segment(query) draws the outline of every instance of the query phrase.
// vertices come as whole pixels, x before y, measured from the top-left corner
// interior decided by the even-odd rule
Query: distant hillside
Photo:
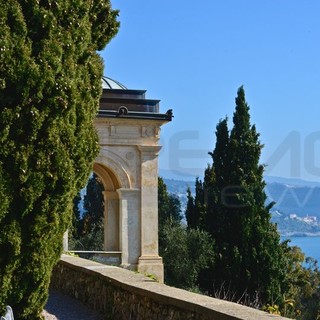
[[[315,216],[320,217],[320,187],[298,186],[291,185],[278,183],[269,183],[266,187],[266,192],[269,201],[275,201],[276,203],[274,207],[280,211],[289,214],[296,214],[300,216],[312,215]]]
[[[320,183],[306,181],[302,180],[272,177],[266,177],[266,181],[267,185],[265,190],[268,198],[267,203],[274,201],[276,203],[272,209],[273,215],[272,220],[277,223],[279,232],[283,235],[299,235],[303,236],[308,235],[320,235],[320,227],[319,223],[320,219]],[[176,195],[180,199],[182,206],[182,212],[184,213],[187,201],[186,190],[189,187],[194,195],[195,179],[184,180],[170,179],[164,177],[164,181],[166,184],[169,192]],[[313,216],[317,217],[317,221],[313,223],[307,223],[300,218],[306,217],[307,216]],[[290,215],[297,215],[297,218],[290,218]]]
[[[277,224],[277,228],[279,232],[282,236],[290,237],[295,236],[320,236],[320,226],[318,222],[306,221],[309,220],[305,217],[303,218],[293,215],[289,215],[283,214],[278,211],[273,211],[272,218],[272,222]]]
[[[295,214],[302,216],[312,215],[320,218],[320,183],[294,179],[271,177],[266,177],[266,181],[267,185],[265,190],[268,197],[267,203],[273,201],[277,204],[273,208],[285,214]],[[191,179],[187,180],[185,176],[184,179],[169,179],[165,176],[162,175],[170,193],[176,194],[185,202],[182,198],[186,198],[186,191],[188,186],[190,187],[192,192],[194,193],[194,189],[195,179]]]
[[[312,181],[305,180],[296,178],[289,178],[270,176],[265,176],[264,178],[267,184],[276,183],[284,184],[288,185],[297,186],[319,187],[320,187],[320,182]]]
[[[182,209],[182,212],[184,215],[187,202],[187,192],[188,186],[191,190],[192,194],[196,193],[195,192],[195,181],[187,181],[171,179],[163,178],[164,181],[167,187],[168,192],[177,196],[180,200]]]
[[[194,175],[188,174],[181,172],[173,170],[159,169],[159,176],[163,177],[162,178],[174,180],[192,182],[194,185],[194,183],[196,176]]]

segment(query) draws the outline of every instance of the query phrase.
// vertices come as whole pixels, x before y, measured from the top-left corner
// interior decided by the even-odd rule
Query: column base
[[[157,279],[158,282],[163,283],[164,281],[164,268],[162,258],[159,256],[140,256],[138,260],[138,272],[148,275],[153,276]]]

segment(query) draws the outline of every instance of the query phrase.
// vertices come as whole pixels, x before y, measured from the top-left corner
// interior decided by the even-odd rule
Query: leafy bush
[[[173,195],[168,193],[165,183],[159,178],[158,200],[159,202],[159,254],[163,257],[164,267],[164,274],[165,282],[169,285],[182,288],[196,292],[200,292],[198,285],[198,278],[201,272],[209,267],[213,262],[213,242],[210,236],[207,232],[196,229],[189,230],[181,223],[181,205],[179,199]]]

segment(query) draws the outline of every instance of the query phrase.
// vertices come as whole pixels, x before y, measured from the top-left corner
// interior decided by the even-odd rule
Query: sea
[[[320,266],[320,236],[297,237],[287,237],[283,236],[282,235],[281,240],[285,240],[289,239],[291,240],[290,245],[293,246],[297,246],[301,248],[304,253],[306,257],[312,257],[318,261],[318,262]]]

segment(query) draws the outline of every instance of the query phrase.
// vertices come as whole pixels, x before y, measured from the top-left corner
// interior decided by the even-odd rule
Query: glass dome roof
[[[105,76],[103,76],[102,79],[102,85],[103,89],[116,89],[127,90],[127,86],[126,88],[124,85],[117,81]]]

